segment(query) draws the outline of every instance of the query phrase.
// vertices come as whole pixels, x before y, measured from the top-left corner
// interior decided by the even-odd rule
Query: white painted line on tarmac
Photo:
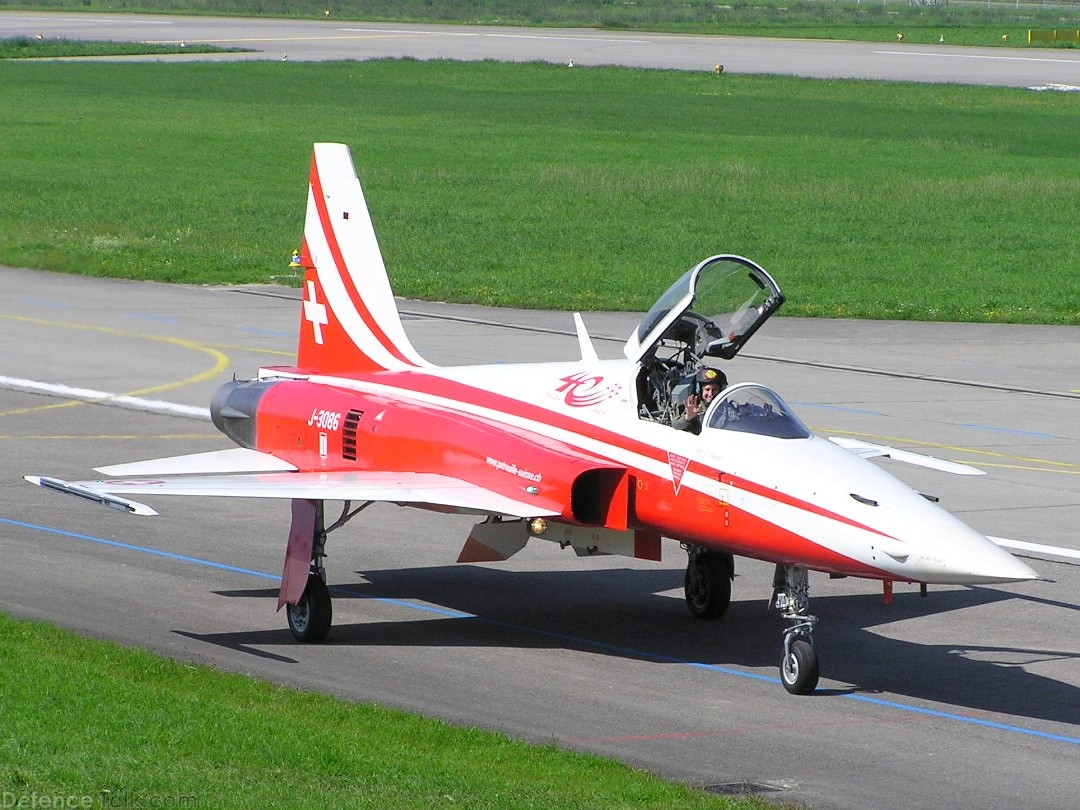
[[[0,376],[0,389],[5,389],[118,407],[145,412],[210,421],[210,413],[208,408],[191,406],[159,400],[154,400],[100,391],[26,379]]]
[[[924,51],[889,51],[884,50],[873,52],[879,55],[902,56],[911,56],[935,58],[946,58],[993,61],[1008,61],[1069,64],[1080,65],[1080,60],[1067,58],[1006,56],[982,54],[964,54],[952,52],[944,53],[932,53]]]
[[[1033,543],[1005,538],[990,536],[990,540],[1001,547],[1020,551],[1080,560],[1080,550]]]
[[[563,34],[564,35],[490,32],[486,31],[459,31],[346,27],[342,27],[340,31],[351,33],[381,34],[452,38],[491,38],[587,42],[649,44],[650,40],[623,38],[624,37]]]

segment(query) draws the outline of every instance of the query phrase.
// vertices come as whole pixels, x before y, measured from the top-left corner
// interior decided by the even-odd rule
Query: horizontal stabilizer
[[[272,455],[240,447],[223,450],[177,456],[99,467],[94,469],[104,475],[117,477],[130,476],[215,474],[296,471],[295,466]]]
[[[935,457],[853,439],[837,437],[829,437],[830,441],[841,447],[850,451],[863,458],[887,457],[897,461],[959,475],[984,475],[984,471],[968,465],[939,459]]]

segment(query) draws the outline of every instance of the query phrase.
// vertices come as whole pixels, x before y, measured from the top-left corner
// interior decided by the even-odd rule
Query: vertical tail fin
[[[319,142],[314,148],[301,262],[306,269],[303,291],[297,366],[305,371],[327,373],[411,368],[430,365],[415,351],[403,329],[362,190],[347,145]]]

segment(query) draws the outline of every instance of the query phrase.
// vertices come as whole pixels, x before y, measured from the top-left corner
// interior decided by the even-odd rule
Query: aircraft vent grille
[[[356,409],[349,411],[345,418],[342,433],[342,455],[345,460],[356,460],[357,456],[357,440],[358,424],[364,412]]]

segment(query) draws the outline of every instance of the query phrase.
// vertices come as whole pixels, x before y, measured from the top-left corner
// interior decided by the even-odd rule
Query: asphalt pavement
[[[1080,51],[1055,48],[954,47],[948,44],[872,43],[849,41],[679,35],[585,29],[549,29],[479,26],[361,23],[330,18],[315,20],[242,19],[83,13],[50,14],[10,10],[0,13],[0,35],[95,40],[132,40],[178,44],[208,43],[223,48],[245,48],[247,53],[157,57],[173,61],[185,58],[226,61],[260,59],[299,61],[356,60],[383,58],[525,61],[543,61],[576,66],[619,65],[644,68],[713,71],[721,64],[725,73],[779,74],[821,78],[850,78],[1023,87],[1080,87]]]
[[[291,358],[299,319],[299,291],[280,288],[194,288],[4,269],[0,317],[4,381],[0,389],[0,429],[5,473],[0,480],[0,610],[48,620],[91,634],[282,682],[606,754],[689,784],[725,791],[742,787],[816,808],[1068,807],[1080,786],[1075,762],[1080,741],[1080,648],[1076,640],[1078,566],[1080,506],[1080,328],[772,319],[727,370],[732,381],[754,380],[778,389],[817,432],[857,436],[980,466],[988,475],[972,479],[892,464],[889,469],[986,533],[1055,547],[1060,553],[1026,555],[1044,580],[1012,586],[932,588],[926,599],[904,585],[886,607],[878,583],[811,577],[823,678],[817,695],[803,700],[786,695],[775,676],[783,622],[766,608],[772,572],[763,564],[739,560],[731,612],[717,625],[692,620],[680,599],[684,554],[670,543],[660,564],[614,558],[584,560],[539,542],[503,564],[458,565],[453,562],[472,522],[467,518],[378,505],[330,537],[328,571],[335,598],[335,628],[324,646],[297,645],[274,607],[288,521],[288,505],[231,499],[158,499],[160,518],[137,518],[32,487],[20,478],[25,472],[89,478],[93,466],[229,446],[203,418],[25,391],[13,378],[202,407],[220,382]],[[421,352],[437,363],[548,360],[576,355],[570,315],[402,301],[407,330]],[[636,313],[585,313],[602,356],[616,356]]]

